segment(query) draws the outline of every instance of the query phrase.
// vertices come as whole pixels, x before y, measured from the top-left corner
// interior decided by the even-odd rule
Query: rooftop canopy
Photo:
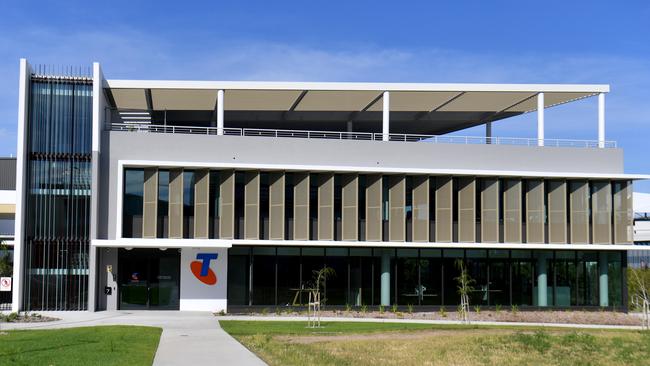
[[[538,94],[543,93],[544,108],[579,100],[609,91],[609,85],[500,84],[462,84],[285,82],[107,80],[105,84],[106,95],[111,107],[120,110],[140,110],[149,112],[154,123],[164,122],[184,125],[197,123],[208,124],[214,121],[219,106],[218,97],[219,90],[223,90],[224,100],[223,105],[226,127],[333,131],[381,132],[385,92],[389,92],[390,131],[399,133],[439,135],[537,110]]]

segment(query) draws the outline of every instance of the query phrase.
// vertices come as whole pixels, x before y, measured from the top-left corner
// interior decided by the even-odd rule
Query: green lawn
[[[23,330],[7,331],[8,334],[0,335],[0,365],[146,365],[151,366],[157,348],[162,329],[153,327],[127,326],[99,326],[49,330]]]
[[[460,365],[644,365],[650,364],[650,332],[620,330],[593,330],[552,328],[444,325],[339,322],[323,323],[324,327],[319,329],[308,329],[305,322],[288,322],[220,321],[221,326],[229,333],[271,365],[445,365],[449,364]]]

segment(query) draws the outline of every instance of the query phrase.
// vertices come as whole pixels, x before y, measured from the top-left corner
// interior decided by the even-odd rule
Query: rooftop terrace
[[[104,121],[109,130],[169,133],[333,139],[476,144],[506,144],[530,146],[593,147],[607,148],[616,147],[616,142],[605,140],[604,101],[609,85],[493,84],[335,83],[276,82],[164,81],[122,80],[106,80],[104,84],[105,104]],[[594,96],[598,97],[598,140],[546,139],[544,135],[544,109],[571,102]],[[537,136],[526,138],[492,137],[492,122],[531,112],[537,112]],[[486,125],[486,135],[481,137],[449,136],[447,134],[480,125]]]

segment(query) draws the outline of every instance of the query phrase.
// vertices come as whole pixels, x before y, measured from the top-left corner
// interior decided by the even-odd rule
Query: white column
[[[599,148],[605,148],[605,93],[600,93],[598,97],[598,144]]]
[[[486,122],[486,136],[485,134],[486,140],[486,144],[491,144],[492,142],[492,122]]]
[[[390,100],[390,96],[388,91],[383,93],[383,103],[382,136],[382,141],[389,141],[389,128],[390,122],[389,118],[390,110],[389,112]]]
[[[26,177],[25,165],[26,155],[25,145],[26,141],[27,111],[29,98],[29,82],[30,68],[25,58],[20,60],[19,83],[18,98],[17,149],[16,182],[15,228],[14,241],[14,247],[12,293],[12,312],[17,312],[23,309],[22,303],[24,299],[22,295],[24,282],[23,275],[23,252],[24,246],[23,227],[23,223],[25,219],[24,210],[24,201]]]
[[[544,146],[544,93],[539,93],[537,96],[537,107],[538,121],[537,125],[538,133],[538,146]]]
[[[224,90],[218,90],[217,99],[217,135],[223,135],[224,133]]]

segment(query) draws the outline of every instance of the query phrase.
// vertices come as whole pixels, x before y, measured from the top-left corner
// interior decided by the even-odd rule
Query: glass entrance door
[[[178,249],[170,249],[163,251],[156,249],[135,249],[131,250],[119,249],[118,265],[119,269],[119,287],[120,309],[129,310],[149,309],[154,310],[178,310],[180,299],[180,254]]]

